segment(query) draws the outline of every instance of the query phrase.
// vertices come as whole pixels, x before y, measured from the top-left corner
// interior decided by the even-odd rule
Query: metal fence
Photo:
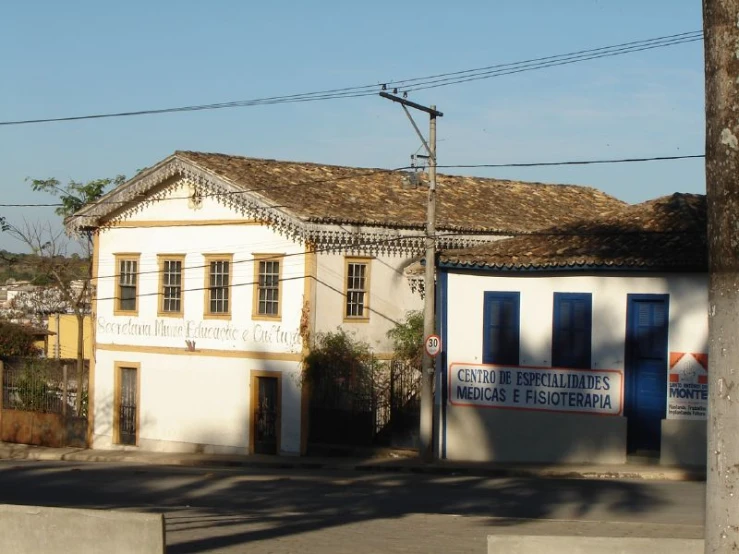
[[[81,380],[77,374],[76,360],[66,360],[31,358],[2,358],[2,409],[11,410],[86,416],[88,401],[89,366],[86,361]],[[79,395],[80,413],[76,414]]]
[[[408,435],[408,428],[416,429],[418,423],[420,370],[406,363],[395,360],[363,371],[349,372],[338,370],[334,373],[327,373],[311,384],[310,423],[310,443],[353,445],[391,444],[397,436]]]

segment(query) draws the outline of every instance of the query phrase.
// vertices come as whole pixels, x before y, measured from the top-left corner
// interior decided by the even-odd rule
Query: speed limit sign
[[[427,337],[425,341],[425,348],[426,352],[429,356],[434,357],[438,355],[441,350],[441,340],[438,335],[432,334]]]

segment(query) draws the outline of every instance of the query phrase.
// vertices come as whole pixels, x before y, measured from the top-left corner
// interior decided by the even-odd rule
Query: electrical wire
[[[703,39],[702,30],[682,33],[583,50],[568,53],[451,72],[351,87],[336,88],[318,91],[227,102],[154,109],[137,110],[62,117],[0,121],[0,126],[10,126],[136,116],[199,111],[291,103],[297,103],[368,96],[376,94],[378,87],[402,90],[406,93],[529,71],[660,48],[699,41]]]
[[[542,230],[523,233],[511,232],[497,232],[477,233],[475,234],[496,235],[503,237],[530,236],[552,237],[567,236],[621,236],[629,234],[639,235],[645,234],[665,236],[686,235],[693,235],[697,233],[690,231],[664,231],[636,230],[632,232],[614,231],[599,233],[590,232],[586,233],[576,231],[568,232],[557,230]],[[347,251],[347,245],[333,245],[305,251],[283,254],[269,254],[265,256],[253,257],[230,261],[231,265],[251,263],[259,261],[282,260],[303,256],[307,254],[328,254]],[[413,234],[400,237],[394,237],[363,242],[351,245],[351,250],[366,250],[400,241],[425,238],[425,234]],[[118,272],[111,274],[82,279],[91,282],[106,279],[117,279],[122,275]],[[436,239],[470,235],[470,233],[460,232],[444,232],[435,234]],[[204,269],[210,266],[210,261],[209,263],[186,266],[181,269],[182,274],[190,270]],[[135,272],[137,276],[148,275],[158,275],[164,273],[164,269],[155,269]],[[174,253],[171,256],[199,255],[203,252],[190,251]],[[246,283],[236,283],[228,286],[243,286],[255,283],[250,281]],[[205,290],[212,287],[203,287],[189,290]],[[149,296],[161,293],[161,292],[148,294]]]
[[[512,168],[541,167],[560,166],[604,164],[637,163],[643,162],[679,160],[705,158],[705,154],[696,154],[694,155],[664,156],[633,158],[610,159],[598,160],[583,160],[563,161],[524,163],[486,164],[465,164],[437,165],[437,168]]]
[[[440,164],[435,167],[440,168],[521,168],[610,164],[637,163],[660,161],[670,161],[705,158],[705,154],[693,154],[691,155],[664,156],[583,160],[550,161],[540,162],[506,163],[495,164],[491,163],[475,164]],[[392,169],[377,169],[362,173],[327,179],[312,180],[303,182],[244,189],[242,190],[201,194],[202,198],[238,195],[255,192],[263,192],[285,188],[299,187],[325,183],[329,183],[371,175],[378,173],[392,173],[405,170],[418,169],[411,166],[405,166]],[[0,207],[62,207],[63,203],[17,204],[0,203]],[[156,202],[176,200],[188,200],[191,196],[174,196],[162,198],[150,198],[146,200]],[[130,200],[124,201],[99,201],[94,204],[108,204],[117,205],[128,204]],[[271,208],[290,208],[286,205],[265,206]],[[70,218],[85,216],[74,214]]]

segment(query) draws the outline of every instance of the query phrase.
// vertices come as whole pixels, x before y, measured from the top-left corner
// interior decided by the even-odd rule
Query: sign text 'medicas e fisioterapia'
[[[452,405],[464,406],[590,413],[606,415],[619,415],[622,410],[623,378],[622,372],[614,370],[589,370],[554,368],[503,367],[496,366],[466,364],[452,364],[449,369],[449,398]]]

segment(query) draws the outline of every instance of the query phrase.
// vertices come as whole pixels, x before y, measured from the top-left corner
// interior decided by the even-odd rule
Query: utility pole
[[[706,174],[708,217],[709,281],[709,399],[707,429],[708,434],[705,536],[705,552],[712,554],[736,553],[739,548],[739,414],[739,311],[739,0],[703,0],[703,11],[705,46],[706,134]]]
[[[435,105],[427,107],[397,96],[381,91],[380,96],[400,104],[405,112],[429,155],[429,184],[426,220],[425,247],[424,312],[424,340],[435,333],[435,282],[436,248],[436,170],[437,163],[436,148],[436,119],[443,116],[442,112],[437,111]],[[420,417],[419,442],[419,454],[423,461],[428,462],[433,461],[433,426],[434,402],[433,393],[434,371],[434,358],[424,349],[422,363]],[[427,143],[408,110],[409,107],[429,114],[429,139]]]

